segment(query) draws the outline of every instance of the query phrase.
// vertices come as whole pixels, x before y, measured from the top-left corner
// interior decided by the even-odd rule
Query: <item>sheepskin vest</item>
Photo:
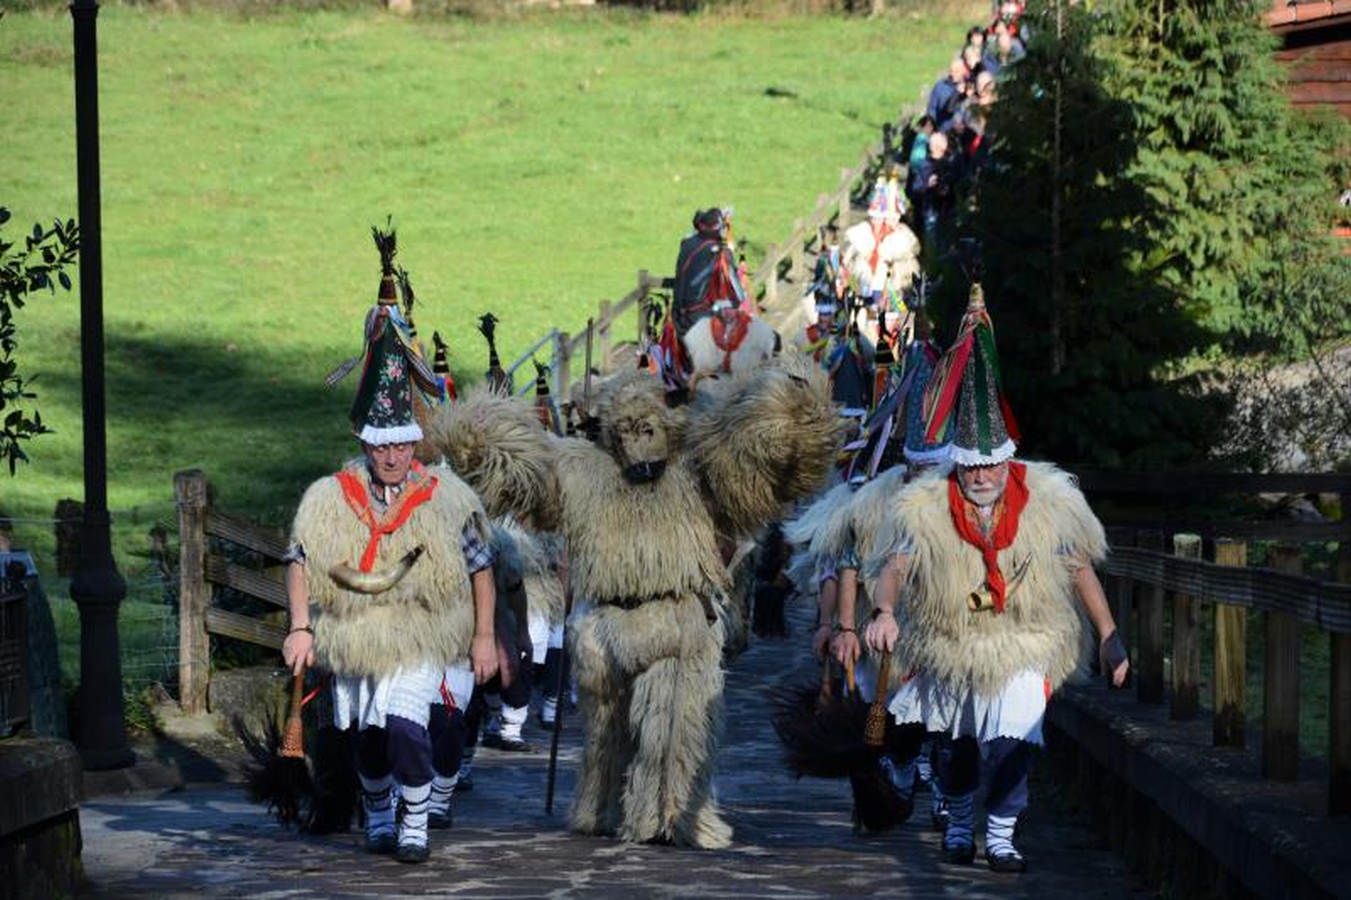
[[[392,567],[418,545],[425,550],[405,577],[387,591],[375,595],[342,589],[329,575],[330,568],[341,563],[357,568],[370,540],[370,531],[349,505],[336,475],[314,481],[302,497],[293,525],[293,539],[304,547],[306,584],[309,591],[318,661],[337,675],[384,677],[402,666],[445,665],[467,655],[474,628],[474,605],[460,540],[465,524],[472,520],[486,541],[489,534],[481,505],[473,492],[448,468],[433,465],[425,470],[438,481],[430,498],[416,507],[400,528],[380,538],[372,570],[378,571]],[[364,485],[369,482],[362,463],[356,463],[356,473]]]
[[[1028,669],[1045,675],[1054,691],[1075,670],[1079,656],[1081,627],[1072,581],[1079,565],[1099,561],[1106,553],[1105,533],[1071,476],[1048,463],[1025,463],[1029,497],[1012,544],[998,554],[999,567],[1010,587],[1004,612],[969,610],[967,597],[985,583],[986,575],[980,551],[959,536],[950,516],[947,477],[932,475],[919,479],[894,496],[893,508],[900,539],[913,547],[898,617],[901,629],[901,656],[922,670],[950,683],[970,685],[978,694],[993,696],[1015,675]]]
[[[504,590],[503,578],[507,586],[519,582],[526,593],[528,615],[541,618],[551,623],[562,623],[564,616],[565,602],[564,589],[558,570],[563,563],[563,550],[561,538],[550,532],[531,533],[510,516],[496,519],[492,522],[492,543],[496,558],[494,568],[499,580],[499,594]]]
[[[557,467],[563,500],[563,531],[568,543],[569,576],[576,595],[601,604],[694,595],[703,597],[728,588],[726,571],[721,562],[712,519],[701,498],[698,480],[677,451],[662,475],[648,484],[632,484],[623,477],[619,465],[608,452],[580,442],[569,442],[561,448]]]

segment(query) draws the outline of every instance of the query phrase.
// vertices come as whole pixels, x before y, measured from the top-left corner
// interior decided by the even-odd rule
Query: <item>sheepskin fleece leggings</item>
[[[708,623],[698,597],[651,601],[633,610],[601,605],[581,617],[573,632],[573,657],[577,674],[580,712],[586,739],[571,820],[572,829],[586,833],[613,834],[631,842],[661,841],[710,849],[729,845],[732,831],[719,815],[713,792],[713,767],[722,712],[721,625]]]

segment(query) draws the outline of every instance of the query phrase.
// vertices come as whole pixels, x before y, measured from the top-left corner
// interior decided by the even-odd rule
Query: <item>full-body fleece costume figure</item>
[[[898,724],[916,723],[951,740],[951,754],[939,776],[949,800],[949,822],[943,842],[946,859],[968,864],[974,855],[973,798],[983,762],[988,771],[986,858],[996,871],[1021,872],[1026,864],[1013,842],[1014,825],[1026,803],[1029,747],[1040,744],[1042,720],[1049,697],[1077,667],[1081,649],[1080,604],[1101,636],[1105,668],[1119,682],[1125,675],[1124,652],[1092,565],[1106,553],[1104,532],[1072,478],[1048,463],[1012,462],[1017,434],[1000,387],[992,326],[976,285],[958,339],[942,360],[925,396],[927,436],[931,438],[956,421],[951,455],[957,468],[948,476],[932,471],[887,499],[884,528],[890,535],[889,545],[864,566],[877,574],[876,613],[866,637],[875,651],[896,648],[915,674],[898,689],[889,707]]]
[[[570,823],[575,831],[710,848],[727,846],[732,835],[713,798],[713,767],[721,715],[723,631],[718,609],[729,586],[719,542],[745,536],[780,514],[784,505],[821,485],[837,445],[837,425],[822,373],[806,360],[793,358],[716,383],[689,408],[668,408],[660,380],[645,372],[628,373],[607,383],[596,407],[600,423],[599,444],[527,431],[518,421],[533,421],[533,412],[505,398],[481,395],[443,413],[432,428],[447,457],[486,496],[517,495],[525,512],[538,500],[554,507],[568,550],[570,586],[580,607],[569,628],[586,741]],[[521,445],[531,432],[538,444],[532,449]],[[517,469],[534,469],[535,476],[514,474]]]

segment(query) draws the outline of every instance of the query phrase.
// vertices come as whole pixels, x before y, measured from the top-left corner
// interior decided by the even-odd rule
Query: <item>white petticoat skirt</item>
[[[552,627],[548,618],[544,616],[531,613],[528,619],[528,631],[532,645],[532,664],[543,664],[549,647],[561,646],[562,634],[562,623]],[[558,634],[557,643],[554,643],[555,630]]]
[[[386,727],[386,716],[393,715],[415,722],[426,728],[430,705],[443,703],[442,685],[450,694],[457,708],[466,709],[475,683],[469,660],[465,659],[447,667],[429,665],[413,668],[399,668],[395,673],[378,679],[370,676],[334,676],[332,683],[334,725],[342,731],[353,725],[359,730],[371,727]]]
[[[954,738],[973,737],[982,742],[1001,737],[1013,737],[1039,746],[1043,744],[1042,725],[1048,699],[1045,677],[1040,673],[1027,670],[1013,677],[1000,692],[992,696],[977,694],[964,685],[948,685],[931,676],[920,673],[900,686],[888,707],[898,724],[922,722],[928,731],[946,734]]]

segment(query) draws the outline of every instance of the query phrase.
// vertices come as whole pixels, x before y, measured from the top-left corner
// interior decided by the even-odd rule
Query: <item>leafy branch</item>
[[[19,461],[29,461],[22,444],[38,435],[52,432],[41,420],[40,413],[26,402],[37,399],[31,387],[37,376],[27,377],[20,374],[16,357],[18,341],[14,312],[23,308],[30,294],[44,289],[53,294],[57,285],[69,292],[72,280],[65,270],[75,264],[79,245],[78,228],[74,220],[54,221],[48,229],[37,223],[22,239],[12,240],[2,232],[12,215],[7,208],[0,206],[0,458],[6,461],[13,476]]]

